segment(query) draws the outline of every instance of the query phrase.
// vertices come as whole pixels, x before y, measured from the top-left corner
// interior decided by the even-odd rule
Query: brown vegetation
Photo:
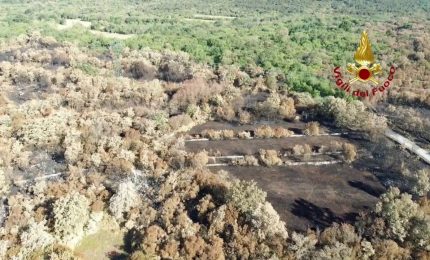
[[[221,174],[212,174],[205,167],[209,159],[206,151],[190,154],[183,150],[183,143],[178,133],[182,126],[214,118],[247,122],[255,117],[291,119],[296,117],[295,100],[288,94],[277,93],[273,79],[267,81],[272,92],[268,98],[249,105],[242,96],[250,97],[259,91],[257,80],[244,73],[238,73],[238,81],[214,80],[214,74],[201,66],[191,63],[187,57],[170,53],[161,54],[149,51],[124,53],[121,60],[122,69],[132,77],[115,77],[113,61],[92,56],[70,45],[64,45],[34,35],[23,37],[0,50],[8,58],[0,64],[0,102],[7,105],[0,107],[0,184],[8,207],[0,233],[0,258],[11,259],[51,258],[56,259],[73,259],[73,249],[84,236],[97,232],[105,218],[127,232],[127,239],[133,242],[126,246],[133,260],[156,256],[174,259],[268,259],[272,258],[309,259],[328,259],[415,258],[428,255],[429,228],[428,201],[418,204],[408,195],[393,188],[383,195],[373,211],[362,217],[356,228],[348,225],[334,225],[320,233],[292,234],[290,238],[285,226],[274,209],[266,200],[266,194],[254,183],[232,182]],[[384,119],[371,113],[359,102],[347,103],[339,99],[329,99],[320,107],[326,118],[332,118],[338,126],[367,131],[385,126]],[[276,150],[260,150],[258,160],[249,154],[237,164],[274,166],[283,164]],[[256,137],[277,138],[289,136],[293,133],[286,129],[266,126],[256,130]],[[224,130],[205,133],[212,138],[248,138],[247,134]],[[351,162],[356,156],[356,149],[351,145],[334,144],[335,149],[343,146],[346,160]],[[98,70],[97,76],[87,73],[77,64],[89,64]],[[427,190],[426,179],[422,177],[416,181],[417,193]],[[294,148],[296,153],[305,156],[311,152],[310,145]],[[254,76],[263,75],[259,68],[250,66],[247,70]],[[46,90],[40,93],[31,88],[36,84]],[[309,134],[317,133],[315,125],[309,125]],[[38,174],[47,178],[41,181],[34,179]],[[61,174],[51,178],[45,176],[53,172]],[[24,93],[18,96],[15,89],[19,89]],[[21,177],[23,181],[10,179]],[[14,193],[9,193],[12,184]]]

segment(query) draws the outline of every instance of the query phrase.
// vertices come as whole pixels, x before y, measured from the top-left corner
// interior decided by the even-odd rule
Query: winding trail
[[[409,150],[414,153],[418,156],[424,161],[428,164],[430,164],[430,153],[420,147],[412,141],[388,128],[385,132],[385,135],[389,138],[395,141]]]

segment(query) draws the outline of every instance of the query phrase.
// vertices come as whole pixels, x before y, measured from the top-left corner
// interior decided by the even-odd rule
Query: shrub
[[[428,249],[430,245],[430,216],[424,212],[420,212],[422,213],[411,219],[411,227],[408,235],[407,240],[413,243],[414,246],[420,248],[429,250]]]
[[[398,245],[395,241],[391,240],[377,240],[372,243],[374,244],[373,245],[375,250],[375,259],[391,259],[406,260],[411,259],[410,252],[411,254],[410,250],[400,247]]]
[[[82,151],[82,147],[80,138],[81,134],[78,130],[74,129],[69,130],[67,133],[63,143],[63,146],[66,150],[64,154],[67,161],[72,164],[77,160],[79,155]]]
[[[266,202],[258,207],[253,213],[253,217],[252,222],[253,226],[258,229],[257,233],[260,239],[265,239],[268,237],[274,238],[273,237],[279,236],[283,239],[285,239],[289,236],[285,226],[285,222],[281,221],[279,215],[275,210],[270,203]]]
[[[338,242],[345,244],[352,245],[353,245],[360,242],[360,238],[355,231],[354,227],[348,224],[344,223],[340,225],[336,223],[332,226],[327,228],[321,233],[320,238],[320,243],[324,245],[334,245]]]
[[[250,112],[244,110],[240,110],[239,113],[239,122],[242,124],[249,124],[251,121],[252,117],[251,113],[248,113]]]
[[[238,138],[243,139],[251,139],[251,133],[248,131],[243,131],[238,133]]]
[[[124,214],[130,211],[134,207],[140,204],[140,197],[137,191],[135,184],[129,180],[125,180],[127,181],[121,182],[118,186],[117,191],[111,198],[109,202],[109,210],[117,220],[124,220]]]
[[[361,102],[356,100],[351,102],[347,102],[346,100],[340,98],[328,97],[324,101],[320,107],[320,111],[323,115],[328,117],[334,119],[335,124],[339,127],[347,128],[353,130],[358,130],[368,132],[379,131],[383,131],[387,126],[387,121],[385,117],[377,115],[371,112],[367,111],[365,105]]]
[[[221,107],[219,107],[217,108],[216,113],[219,118],[226,121],[230,122],[234,120],[236,116],[236,113],[233,108],[229,105],[225,105]]]
[[[255,129],[255,136],[261,138],[272,138],[274,136],[274,132],[270,125],[264,125]]]
[[[310,146],[308,144],[300,145],[299,146],[298,144],[293,147],[293,154],[297,156],[303,156],[303,157],[305,160],[309,160],[311,156],[312,152],[312,150]]]
[[[399,189],[391,187],[388,191],[381,196],[380,200],[377,204],[375,210],[376,214],[384,219],[387,226],[386,234],[388,238],[392,238],[396,239],[403,242],[405,238],[411,225],[411,220],[416,214],[418,209],[418,205],[412,201],[411,195],[406,193],[401,194]]]
[[[265,202],[266,196],[266,192],[259,189],[254,181],[249,182],[240,180],[233,183],[228,191],[226,195],[227,201],[233,204],[240,212],[245,213],[251,213],[257,209],[261,205]]]
[[[211,129],[206,129],[202,131],[201,135],[204,137],[208,138],[212,140],[221,140],[222,138],[222,132],[220,131],[215,130]]]
[[[273,129],[273,133],[274,137],[279,138],[292,136],[294,133],[294,132],[282,127],[276,127]]]
[[[9,184],[7,180],[6,179],[5,172],[3,168],[1,166],[0,169],[0,195],[4,194],[5,193],[9,190]]]
[[[144,79],[149,81],[154,79],[156,76],[157,70],[156,72],[156,67],[149,63],[145,61],[136,61],[131,64],[130,69],[130,74],[131,72],[133,78],[138,79]]]
[[[287,98],[282,99],[279,107],[279,113],[282,118],[290,120],[294,119],[296,114],[296,108],[295,110],[294,100],[291,98],[287,97]]]
[[[209,160],[208,155],[206,151],[202,151],[193,155],[190,162],[192,167],[199,169],[203,168],[208,162]]]
[[[170,126],[173,130],[176,130],[180,128],[180,127],[192,125],[193,121],[189,115],[185,114],[179,114],[181,115],[174,116],[169,118],[168,122]]]
[[[197,105],[201,103],[206,103],[210,97],[219,93],[222,91],[222,86],[218,84],[213,83],[209,84],[202,78],[194,78],[194,79],[186,81],[182,83],[182,87],[174,94],[170,102],[171,109],[180,109],[184,110],[186,108],[190,105]]]
[[[89,218],[89,202],[86,197],[75,192],[57,200],[54,204],[53,210],[55,222],[54,223],[55,233],[56,237],[66,245],[72,248],[77,244],[84,234],[84,228]]]
[[[181,82],[185,80],[193,78],[192,77],[192,71],[190,66],[177,61],[173,61],[171,60],[166,63],[160,67],[160,70],[163,80],[177,82]]]
[[[420,169],[412,178],[412,192],[415,194],[419,196],[423,196],[427,195],[430,190],[430,171],[427,169]]]
[[[233,160],[233,165],[246,166],[259,166],[258,160],[255,156],[251,155],[245,155],[243,159],[239,159]]]
[[[357,155],[357,150],[355,146],[355,145],[348,143],[343,143],[343,154],[345,161],[349,162],[349,163],[354,161],[356,159]]]
[[[310,234],[306,236],[302,234],[294,232],[293,232],[291,236],[291,244],[289,244],[288,249],[289,251],[293,252],[294,256],[292,259],[312,259],[311,256],[313,253],[315,249],[315,245],[316,245],[318,241],[317,237],[313,234]]]
[[[319,126],[320,126],[318,122],[309,122],[311,123],[307,123],[305,128],[304,133],[306,135],[312,136],[316,136],[320,134],[320,130]]]
[[[260,159],[266,166],[278,166],[283,164],[281,163],[283,163],[281,158],[279,158],[277,151],[273,150],[264,150],[262,149],[259,151]]]
[[[275,118],[280,112],[280,105],[281,101],[280,97],[278,93],[271,93],[269,97],[263,102],[258,104],[258,110],[261,115],[261,116]]]
[[[46,227],[43,222],[37,223],[32,220],[31,221],[24,231],[20,234],[21,248],[18,254],[18,259],[26,259],[35,252],[41,250],[43,251],[46,248],[51,245],[55,242],[55,238],[48,232]]]
[[[52,55],[52,59],[51,60],[53,65],[58,65],[68,67],[70,66],[71,60],[68,54],[64,51],[60,50],[56,50]]]

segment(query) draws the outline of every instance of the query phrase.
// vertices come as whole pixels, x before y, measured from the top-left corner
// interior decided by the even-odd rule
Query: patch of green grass
[[[98,73],[98,69],[92,65],[88,63],[80,63],[75,67],[81,70],[88,75],[93,76],[97,75]]]

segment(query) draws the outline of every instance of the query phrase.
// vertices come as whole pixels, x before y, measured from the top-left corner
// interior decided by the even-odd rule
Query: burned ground
[[[305,161],[310,162],[318,162],[325,161],[334,163],[330,165],[304,165],[267,167],[261,166],[254,167],[236,166],[217,166],[209,168],[215,173],[224,169],[237,179],[249,181],[254,180],[262,190],[267,191],[267,198],[272,204],[290,229],[304,231],[308,228],[323,229],[335,222],[354,222],[359,212],[371,208],[385,189],[379,179],[372,173],[372,169],[365,166],[366,161],[375,163],[371,154],[362,144],[363,140],[359,138],[348,138],[348,134],[337,136],[328,135],[339,131],[322,126],[320,131],[326,135],[312,136],[300,136],[306,124],[303,122],[265,121],[250,125],[237,125],[220,122],[210,122],[195,127],[188,132],[190,136],[197,136],[206,129],[244,131],[253,131],[262,125],[279,126],[292,130],[297,136],[292,137],[261,139],[257,138],[249,139],[188,141],[185,146],[187,151],[194,152],[205,150],[212,154],[219,156],[244,155],[256,155],[260,149],[272,149],[278,151],[282,155],[296,145],[308,144],[312,147],[328,146],[333,142],[341,143],[346,142],[357,145],[361,159],[352,164],[342,162],[335,163],[339,158],[335,156],[326,154],[314,154]],[[218,163],[227,163],[226,159],[218,159]],[[292,158],[287,159],[286,156],[281,156],[284,162]]]

